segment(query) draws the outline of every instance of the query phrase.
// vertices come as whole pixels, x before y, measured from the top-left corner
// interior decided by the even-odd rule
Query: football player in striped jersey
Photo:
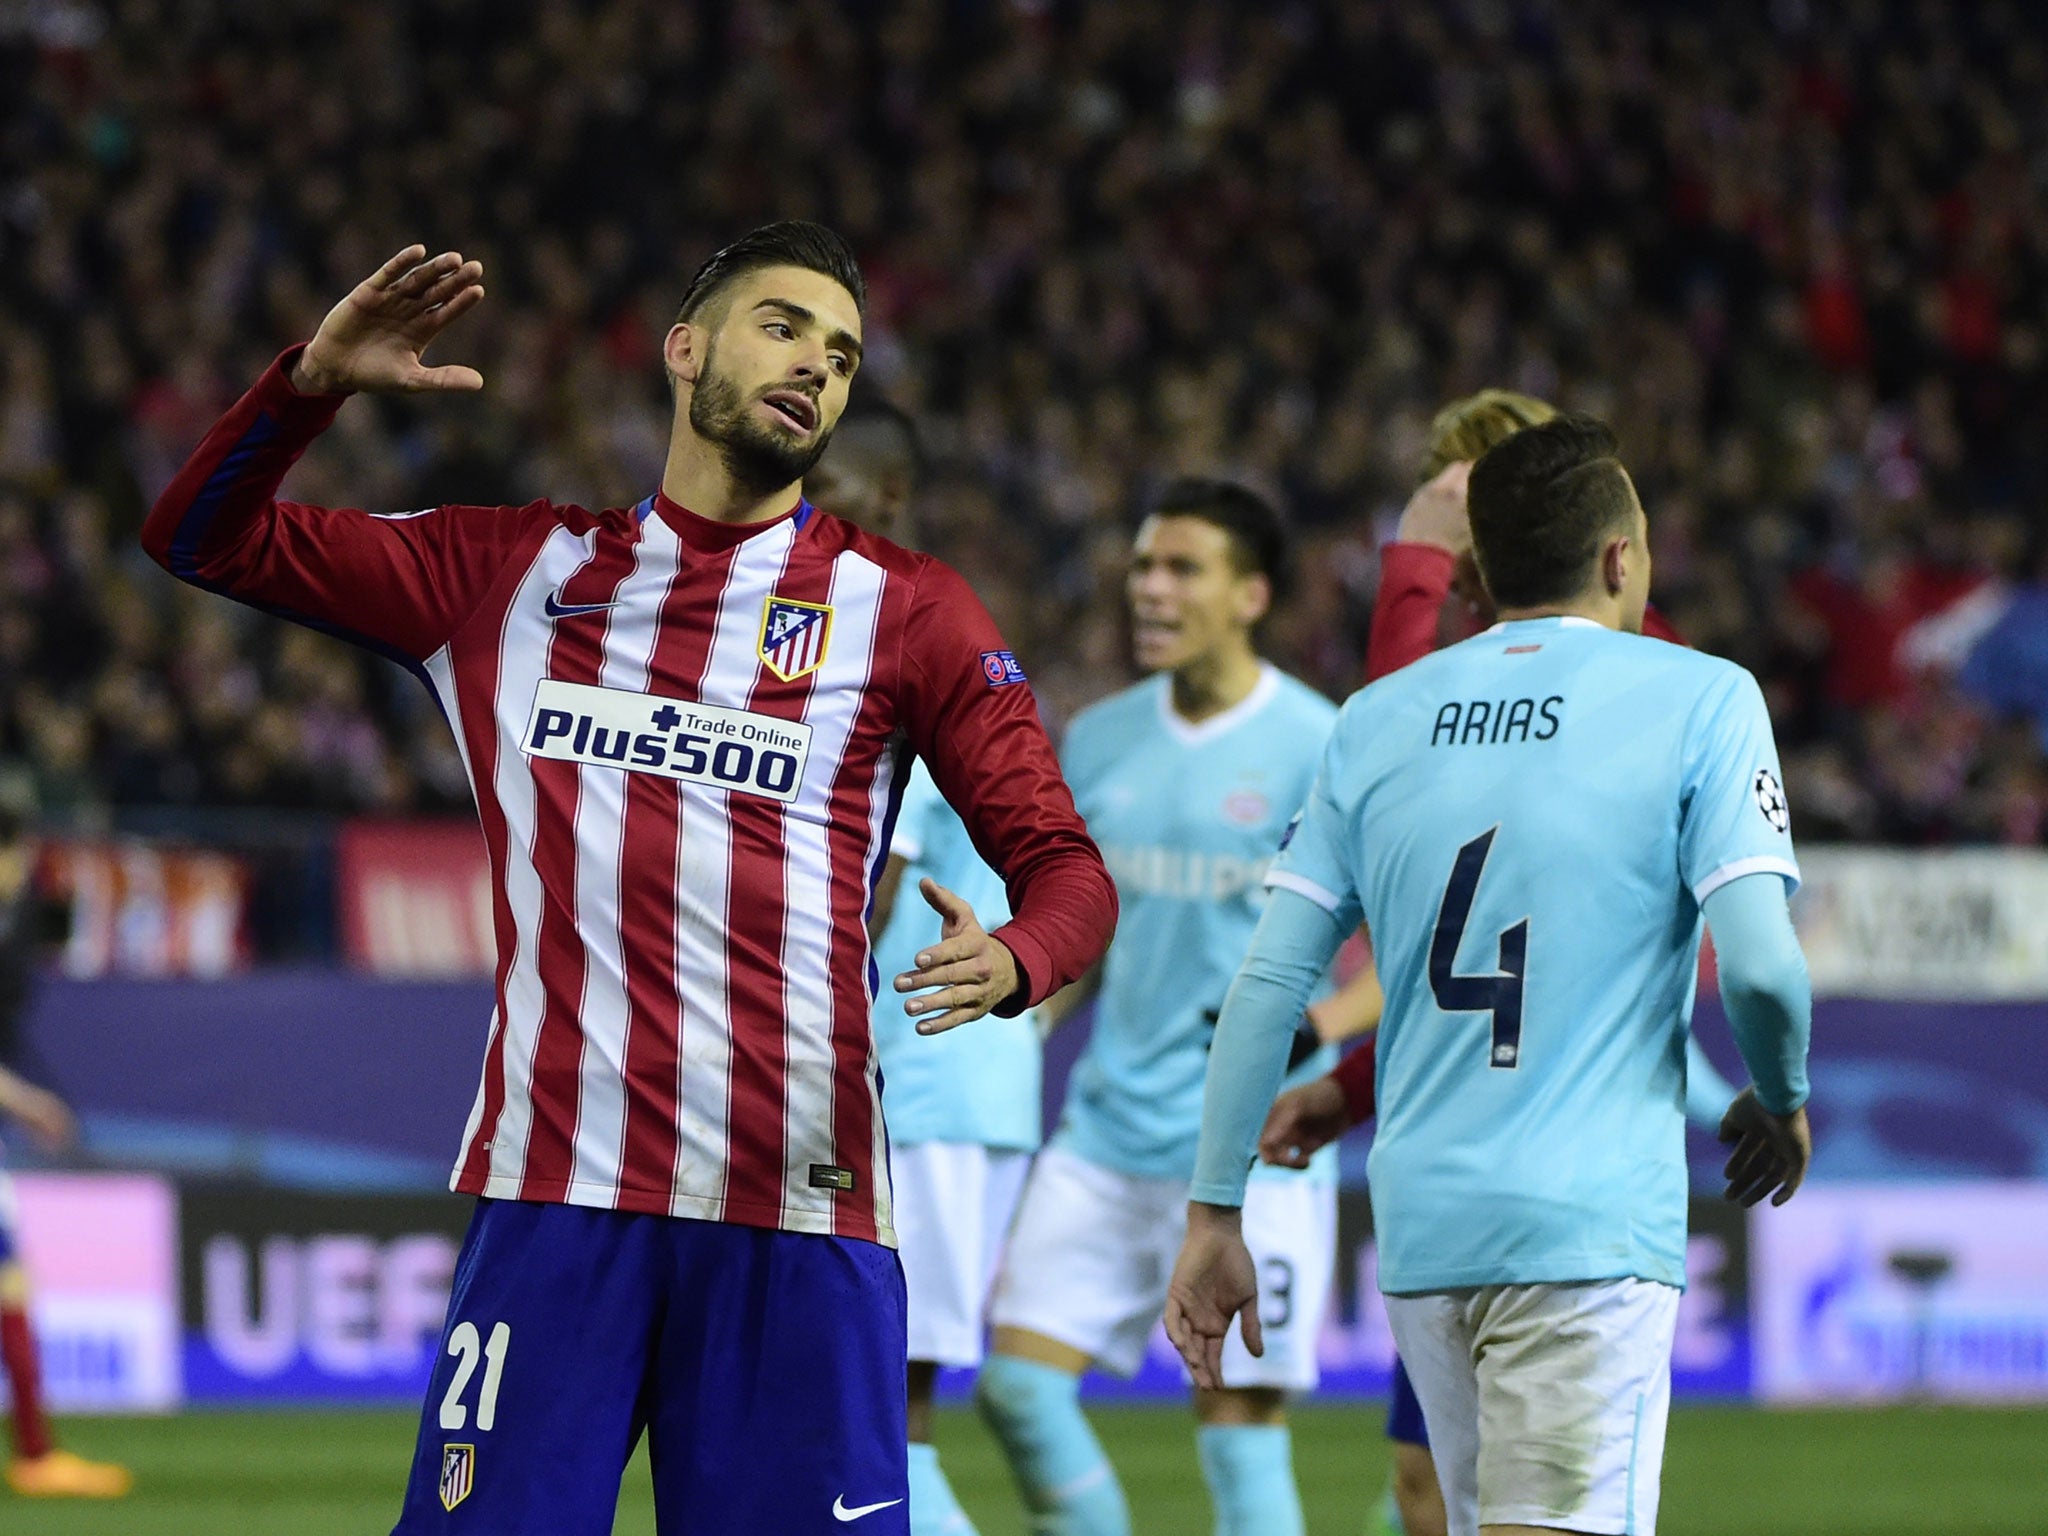
[[[278,500],[282,478],[353,394],[480,390],[476,369],[423,362],[426,346],[483,298],[481,263],[409,247],[365,280],[228,411],[155,504],[144,546],[178,578],[371,646],[421,675],[448,718],[472,779],[493,875],[498,1001],[452,1187],[477,1197],[398,1531],[563,1536],[609,1532],[622,1468],[646,1433],[662,1523],[714,1531],[907,1533],[903,1299],[873,1037],[866,910],[913,752],[1005,879],[1014,916],[991,934],[955,895],[928,888],[943,927],[898,982],[923,1033],[1029,1007],[1091,966],[1114,926],[1115,891],[1068,793],[1023,672],[967,583],[944,565],[812,508],[801,481],[829,441],[861,359],[864,282],[845,242],[813,223],[759,229],[719,251],[694,276],[662,350],[676,406],[663,481],[634,507],[448,505],[386,516]]]

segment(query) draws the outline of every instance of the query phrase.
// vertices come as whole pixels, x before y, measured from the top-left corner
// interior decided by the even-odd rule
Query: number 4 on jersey
[[[1447,1013],[1487,1011],[1493,1016],[1489,1066],[1509,1070],[1518,1066],[1529,924],[1527,917],[1498,934],[1498,973],[1485,975],[1457,975],[1456,962],[1483,870],[1499,825],[1460,848],[1441,902],[1430,952],[1429,977],[1436,1004]]]

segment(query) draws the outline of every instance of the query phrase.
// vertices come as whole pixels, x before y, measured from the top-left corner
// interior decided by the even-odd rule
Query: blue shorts
[[[661,1536],[785,1533],[789,1536],[908,1536],[904,1284],[895,1251],[863,1241],[584,1207],[480,1199],[460,1256],[397,1536],[610,1536],[623,1469],[644,1431],[648,1438]]]
[[[1404,1364],[1396,1357],[1385,1433],[1388,1440],[1429,1448],[1429,1440],[1421,1406]]]
[[[12,1263],[18,1259],[19,1249],[15,1228],[17,1220],[14,1192],[9,1176],[4,1166],[0,1166],[0,1266]]]

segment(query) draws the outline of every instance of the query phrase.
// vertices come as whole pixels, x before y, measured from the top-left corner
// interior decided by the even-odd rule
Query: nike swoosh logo
[[[567,605],[559,602],[554,591],[550,591],[544,602],[544,612],[552,619],[582,615],[608,610],[618,605],[614,603]]]
[[[835,1520],[843,1523],[858,1520],[870,1514],[904,1503],[902,1498],[851,1508],[844,1506],[843,1495],[836,1498],[832,1510]]]

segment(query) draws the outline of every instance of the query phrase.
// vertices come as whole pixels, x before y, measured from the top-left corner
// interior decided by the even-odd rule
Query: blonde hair
[[[1427,454],[1416,483],[1426,484],[1454,462],[1474,462],[1487,450],[1525,428],[1546,423],[1558,415],[1556,408],[1534,397],[1505,389],[1489,388],[1446,404],[1431,421]]]

